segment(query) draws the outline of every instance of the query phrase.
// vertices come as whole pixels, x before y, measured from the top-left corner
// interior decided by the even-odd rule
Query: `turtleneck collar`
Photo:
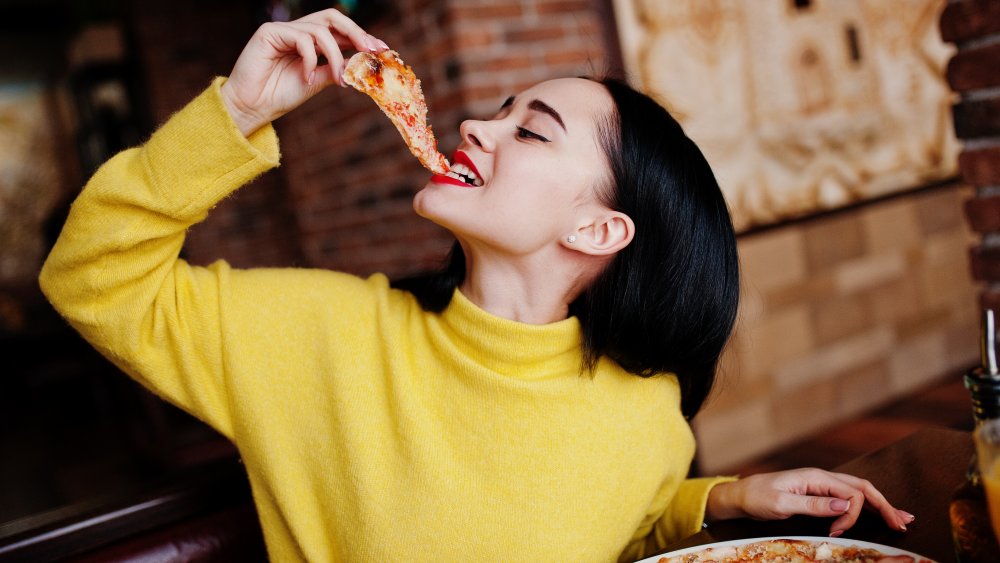
[[[483,366],[507,376],[529,379],[545,378],[568,371],[578,375],[581,365],[581,333],[579,320],[574,316],[553,323],[538,325],[523,323],[496,316],[480,308],[456,289],[450,303],[440,317],[448,339],[462,353]]]

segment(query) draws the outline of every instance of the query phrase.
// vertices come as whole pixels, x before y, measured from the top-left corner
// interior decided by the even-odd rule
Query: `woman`
[[[434,560],[629,560],[662,551],[666,543],[697,531],[705,520],[739,517],[780,518],[799,513],[833,518],[831,536],[851,527],[866,500],[894,527],[902,530],[913,517],[892,507],[871,485],[850,476],[810,470],[733,478],[685,479],[695,446],[686,419],[697,411],[710,389],[718,356],[731,330],[737,299],[737,267],[732,229],[718,188],[701,154],[661,108],[621,83],[568,79],[544,82],[514,96],[493,120],[463,122],[456,168],[476,185],[436,175],[414,199],[416,212],[451,230],[458,242],[448,270],[392,288],[381,274],[363,280],[334,272],[307,270],[232,270],[224,263],[196,269],[177,258],[186,230],[227,194],[278,163],[277,140],[270,123],[342,76],[341,46],[376,51],[388,48],[337,11],[327,10],[290,23],[264,24],[251,39],[227,80],[220,79],[156,132],[145,146],[118,154],[98,171],[81,194],[41,275],[42,288],[59,311],[93,344],[138,381],[215,427],[237,445],[247,468],[270,556],[274,561]]]

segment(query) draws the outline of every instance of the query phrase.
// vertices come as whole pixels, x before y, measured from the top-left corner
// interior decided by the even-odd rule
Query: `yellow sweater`
[[[671,375],[645,379],[628,374],[611,361],[601,361],[594,377],[581,374],[580,329],[576,318],[536,327],[489,315],[457,292],[443,315],[424,313],[411,295],[390,288],[384,275],[364,279],[328,271],[300,269],[233,270],[222,261],[203,269],[178,260],[186,230],[226,195],[279,162],[278,141],[270,126],[245,139],[227,116],[219,94],[221,79],[171,119],[142,147],[124,151],[102,166],[82,192],[41,274],[42,289],[54,305],[94,346],[143,385],[213,426],[237,445],[248,473],[272,561],[610,561],[650,555],[666,543],[700,530],[708,489],[720,479],[684,480],[694,452],[694,438],[679,410],[679,388]]]

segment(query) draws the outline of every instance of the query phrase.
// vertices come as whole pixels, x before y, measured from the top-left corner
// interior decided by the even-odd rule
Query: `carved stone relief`
[[[941,41],[936,23],[946,0],[669,0],[614,0],[625,63],[631,81],[668,107],[704,151],[725,192],[740,230],[884,195],[955,175],[959,148],[951,127],[952,94],[942,75],[953,48]]]

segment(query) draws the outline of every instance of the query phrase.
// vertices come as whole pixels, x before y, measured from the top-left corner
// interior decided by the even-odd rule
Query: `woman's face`
[[[527,254],[550,245],[562,243],[592,215],[606,208],[598,201],[597,192],[610,178],[609,164],[599,142],[598,125],[600,119],[612,112],[612,99],[601,84],[583,79],[567,78],[543,82],[509,99],[494,118],[488,121],[467,120],[461,126],[462,141],[452,158],[452,171],[447,176],[435,175],[415,197],[414,206],[417,213],[448,229],[463,243],[488,245],[498,251],[514,254]]]

